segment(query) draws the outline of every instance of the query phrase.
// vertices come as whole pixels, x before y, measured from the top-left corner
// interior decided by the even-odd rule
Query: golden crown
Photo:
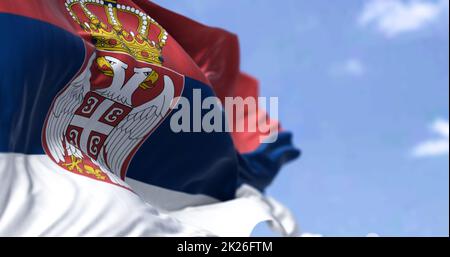
[[[166,43],[168,36],[167,32],[153,19],[145,13],[134,7],[118,4],[116,0],[66,0],[65,6],[73,19],[81,26],[84,31],[91,34],[95,47],[100,50],[125,53],[131,55],[137,60],[152,64],[161,65],[163,64],[162,50]],[[133,22],[123,25],[120,19],[126,19],[133,20],[137,20],[136,27],[129,27]]]

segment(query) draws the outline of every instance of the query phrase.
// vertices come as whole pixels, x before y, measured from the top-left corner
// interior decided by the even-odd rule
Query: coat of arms
[[[173,100],[182,93],[184,82],[183,76],[164,67],[162,51],[168,39],[168,33],[149,16],[136,8],[119,4],[115,1],[91,0],[67,0],[65,4],[68,13],[81,28],[81,37],[87,37],[95,47],[95,51],[88,58],[84,70],[56,96],[48,114],[43,133],[43,144],[47,154],[59,165],[67,170],[105,181],[120,184],[107,174],[111,172],[124,179],[129,162],[140,146],[150,135],[170,112]]]

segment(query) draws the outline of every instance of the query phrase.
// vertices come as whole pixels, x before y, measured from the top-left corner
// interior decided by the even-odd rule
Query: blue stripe
[[[21,16],[0,13],[0,30],[4,36],[0,42],[0,101],[1,105],[0,118],[0,152],[10,152],[30,154],[44,154],[41,144],[41,132],[44,121],[53,99],[56,95],[74,76],[83,63],[85,54],[85,50],[81,38],[55,26],[44,22]]]

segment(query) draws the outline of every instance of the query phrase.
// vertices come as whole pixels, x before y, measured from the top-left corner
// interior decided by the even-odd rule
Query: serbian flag
[[[206,26],[167,10],[147,0],[1,0],[0,5],[0,25],[3,36],[0,45],[0,236],[248,236],[256,224],[265,220],[284,235],[295,235],[296,224],[288,209],[264,193],[282,166],[299,156],[299,151],[292,146],[290,133],[283,130],[277,120],[269,118],[267,112],[258,107],[258,81],[240,72],[238,39],[235,35],[223,30]],[[256,99],[256,108],[226,110],[227,99]],[[234,129],[254,125],[256,129]],[[219,125],[210,130],[212,121]]]

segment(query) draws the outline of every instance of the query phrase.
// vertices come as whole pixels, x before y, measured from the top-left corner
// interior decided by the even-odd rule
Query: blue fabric
[[[64,30],[50,24],[21,16],[0,13],[0,29],[3,35],[0,44],[0,99],[1,103],[0,118],[0,152],[11,152],[29,154],[45,154],[41,144],[41,133],[44,121],[53,99],[56,95],[74,76],[83,64],[85,53],[84,44],[80,38]]]
[[[293,146],[292,139],[292,134],[288,132],[282,132],[278,135],[278,139],[274,143],[266,144],[261,144],[257,150],[248,154],[241,155],[239,159],[240,161],[239,184],[245,183],[253,186],[261,191],[263,191],[271,184],[283,165],[299,157],[301,152]]]

